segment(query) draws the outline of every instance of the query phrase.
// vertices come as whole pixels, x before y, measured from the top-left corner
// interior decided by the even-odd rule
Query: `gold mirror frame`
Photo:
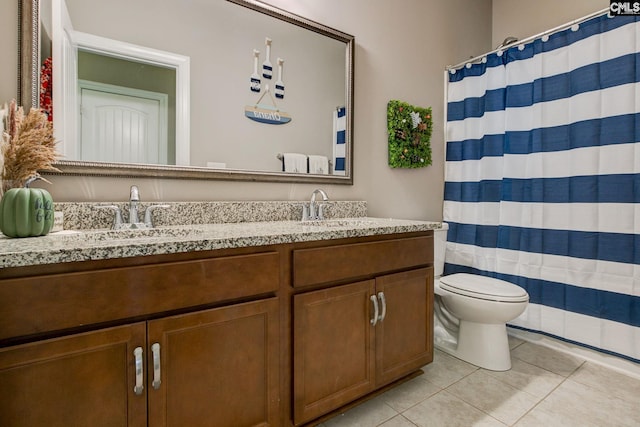
[[[54,165],[61,171],[47,174],[81,176],[143,177],[185,179],[202,179],[265,182],[337,184],[353,185],[353,123],[354,59],[355,41],[353,36],[255,0],[226,0],[238,5],[337,40],[346,43],[346,68],[345,72],[347,117],[346,126],[346,147],[347,157],[345,176],[328,176],[259,171],[225,169],[225,170],[197,167],[74,161],[61,160]],[[19,41],[20,57],[18,75],[18,103],[23,106],[38,107],[39,102],[39,0],[19,0]]]

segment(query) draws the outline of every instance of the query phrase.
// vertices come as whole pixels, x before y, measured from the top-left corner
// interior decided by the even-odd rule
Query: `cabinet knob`
[[[372,295],[371,294],[370,299],[373,303],[374,309],[374,313],[372,318],[370,321],[373,326],[377,324],[379,316],[379,312],[378,299],[376,295]]]
[[[137,347],[134,349],[135,371],[135,375],[136,379],[135,383],[134,392],[136,395],[140,395],[143,393],[144,387],[143,383],[144,379],[143,372],[143,351],[142,347]]]

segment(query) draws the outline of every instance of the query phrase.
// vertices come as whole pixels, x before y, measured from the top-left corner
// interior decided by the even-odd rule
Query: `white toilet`
[[[443,222],[441,229],[434,230],[435,279],[434,284],[435,299],[434,304],[434,343],[437,348],[458,358],[480,367],[496,371],[505,371],[511,368],[510,352],[507,338],[506,323],[521,315],[528,305],[529,295],[523,288],[508,282],[484,276],[464,273],[458,273],[442,277],[444,266],[445,246],[449,225]]]

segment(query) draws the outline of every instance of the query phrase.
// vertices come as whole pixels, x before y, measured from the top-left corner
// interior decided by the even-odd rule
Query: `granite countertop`
[[[359,217],[304,222],[296,221],[277,221],[167,226],[144,230],[108,230],[76,231],[66,230],[40,237],[11,239],[0,235],[0,268],[17,267],[68,262],[119,258],[256,246],[389,234],[423,231],[439,228],[442,224],[435,222]]]

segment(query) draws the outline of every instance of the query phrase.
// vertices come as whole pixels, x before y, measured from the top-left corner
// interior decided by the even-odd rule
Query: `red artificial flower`
[[[40,97],[39,101],[41,110],[47,115],[49,121],[53,121],[52,89],[52,58],[48,57],[44,62],[41,68],[40,85]]]

